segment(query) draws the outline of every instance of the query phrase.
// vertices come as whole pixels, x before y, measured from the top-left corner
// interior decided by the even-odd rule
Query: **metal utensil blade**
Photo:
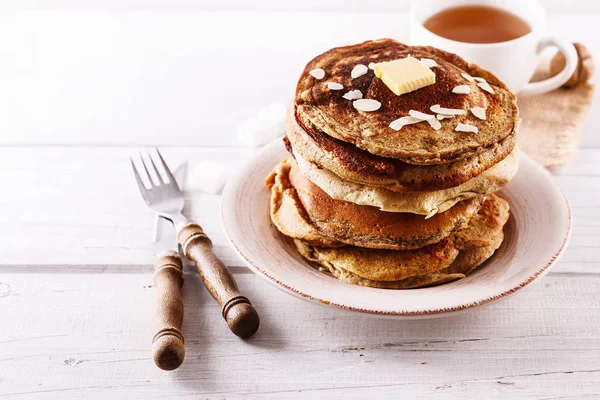
[[[178,244],[173,223],[170,221],[158,215],[155,215],[155,221],[153,235],[153,250],[156,255],[164,253],[167,251],[172,251],[178,253]],[[184,161],[174,170],[173,175],[179,187],[183,190],[183,186],[188,162]]]

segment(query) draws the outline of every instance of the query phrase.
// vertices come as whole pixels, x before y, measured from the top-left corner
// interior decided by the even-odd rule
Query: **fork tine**
[[[143,194],[147,189],[145,186],[137,168],[134,162],[132,157],[130,157],[131,164],[133,169],[136,180],[139,187]]]
[[[166,182],[161,175],[153,159],[150,154],[148,154],[148,158],[150,161],[151,166],[157,177],[160,186],[162,184],[167,184]]]
[[[146,159],[144,158],[142,153],[139,153],[142,164],[146,172],[151,187],[156,186],[157,186],[154,182],[150,173],[147,163]],[[151,163],[151,167],[149,168],[153,169],[156,174],[158,178],[158,184],[160,184],[160,179],[161,181],[160,175],[156,169],[156,168],[152,160],[152,159],[148,153],[146,153],[147,158],[149,159]]]
[[[155,148],[155,150],[161,162],[163,168],[171,184],[178,188],[179,189],[177,182],[173,175],[171,171],[165,162],[161,154],[158,149],[159,148]]]

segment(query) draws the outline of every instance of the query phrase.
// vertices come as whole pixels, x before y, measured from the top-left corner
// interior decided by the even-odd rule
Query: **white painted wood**
[[[64,10],[7,11],[0,13],[0,37],[11,38],[0,42],[0,54],[4,55],[0,64],[0,144],[162,144],[229,145],[236,142],[232,135],[238,123],[269,103],[276,101],[286,102],[292,95],[297,78],[308,60],[331,47],[382,37],[406,39],[406,13],[384,12],[366,15],[361,12],[346,13],[274,12],[229,11],[197,12],[181,10],[113,10],[92,12]],[[600,55],[600,38],[596,15],[560,15],[550,16],[549,25],[556,35],[585,42],[595,54]],[[600,114],[593,113],[588,122],[590,133],[600,124]],[[584,140],[591,145],[600,146],[599,135],[588,135]]]
[[[219,309],[206,292],[195,274],[186,275],[184,288],[185,316],[183,331],[186,338],[187,358],[182,367],[173,373],[160,372],[151,361],[150,354],[152,287],[150,274],[53,274],[32,276],[28,274],[5,274],[0,276],[0,314],[6,323],[0,324],[0,396],[34,399],[61,397],[95,399],[118,398],[212,398],[319,398],[434,398],[495,399],[505,395],[533,398],[559,397],[580,398],[600,392],[600,361],[598,357],[600,322],[600,276],[565,277],[561,275],[547,278],[528,290],[505,301],[452,318],[416,321],[365,320],[359,316],[312,305],[282,294],[253,274],[236,274],[239,284],[248,291],[262,317],[262,327],[253,339],[243,342],[229,333],[219,314]]]
[[[464,315],[445,319],[418,321],[371,320],[308,304],[279,292],[246,269],[229,248],[220,227],[217,196],[189,193],[187,213],[201,222],[221,256],[260,311],[263,325],[256,337],[245,343],[229,334],[217,307],[190,268],[186,275],[184,332],[188,349],[186,364],[173,374],[157,370],[150,361],[152,256],[149,246],[152,221],[133,184],[127,157],[139,145],[160,145],[171,164],[187,158],[193,164],[205,158],[235,164],[253,152],[238,145],[232,134],[238,122],[270,102],[288,100],[302,65],[316,53],[334,46],[376,37],[405,37],[406,0],[281,2],[276,0],[204,2],[155,0],[0,0],[0,86],[0,243],[0,398],[44,399],[57,397],[94,399],[171,398],[459,398],[463,399],[528,398],[595,398],[600,391],[600,322],[600,142],[598,113],[592,112],[585,124],[581,151],[573,166],[553,171],[572,203],[575,229],[569,249],[550,275],[516,297]],[[598,2],[544,0],[552,14],[549,23],[555,33],[583,42],[599,56]],[[246,73],[238,79],[228,79],[242,64]]]
[[[237,10],[252,11],[295,11],[349,13],[406,12],[409,8],[411,0],[372,0],[368,1],[352,0],[330,0],[326,2],[318,0],[287,1],[269,0],[254,0],[250,2],[235,0],[204,1],[192,0],[90,0],[83,2],[75,0],[0,0],[0,7],[8,10],[19,9],[52,9],[101,10],[164,10],[209,11]],[[600,12],[600,6],[597,2],[589,0],[573,0],[567,3],[561,0],[541,0],[549,13],[595,13]]]
[[[0,181],[19,190],[3,190],[0,200],[0,209],[11,209],[0,214],[0,270],[8,266],[23,267],[34,265],[47,266],[68,264],[84,268],[118,270],[138,268],[149,270],[153,257],[149,244],[152,227],[152,214],[145,207],[134,183],[128,158],[137,149],[117,147],[90,148],[86,147],[0,147]],[[598,239],[600,232],[600,212],[597,207],[600,202],[600,149],[581,150],[573,166],[556,171],[560,183],[571,201],[575,227],[571,244],[563,258],[553,271],[566,272],[600,272],[600,249]],[[201,224],[214,241],[217,252],[229,266],[240,266],[244,265],[228,246],[220,224],[219,196],[194,192],[186,194],[188,205],[186,212]],[[252,150],[243,148],[195,148],[173,147],[163,149],[164,156],[174,165],[186,159],[190,162],[189,168],[204,159],[228,162],[233,166],[252,154]]]

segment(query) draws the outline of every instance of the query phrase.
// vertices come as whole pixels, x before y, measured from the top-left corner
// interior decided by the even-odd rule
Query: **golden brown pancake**
[[[287,143],[306,160],[322,168],[332,171],[342,179],[359,184],[376,187],[380,187],[397,192],[408,192],[441,190],[458,186],[479,175],[505,158],[514,150],[516,139],[513,133],[501,141],[472,155],[451,163],[436,165],[413,165],[391,158],[374,155],[351,144],[334,138],[313,129],[305,129],[300,126],[289,108],[286,120]]]
[[[394,250],[370,249],[353,246],[347,246],[334,248],[311,246],[312,261],[319,263],[329,269],[333,268],[350,272],[362,278],[379,281],[398,281],[414,276],[437,272],[450,266],[459,253],[459,251],[448,238],[439,242],[419,249],[402,251]]]
[[[503,227],[509,216],[509,207],[507,202],[495,195],[489,195],[478,212],[471,220],[467,226],[438,243],[415,250],[401,251],[368,249],[351,246],[332,248],[324,247],[296,240],[294,242],[301,255],[307,259],[320,265],[340,280],[355,284],[380,288],[403,289],[437,285],[462,278],[479,266],[499,248],[503,239]]]
[[[322,270],[330,273],[337,278],[348,283],[378,288],[389,289],[407,289],[429,287],[447,283],[464,278],[470,272],[475,269],[488,259],[497,250],[492,246],[478,248],[461,251],[449,267],[435,272],[412,276],[396,281],[383,281],[363,278],[345,269],[337,269],[334,263],[324,263],[325,267],[321,267]],[[293,240],[300,254],[308,260],[320,264],[318,253],[313,246],[299,240]],[[503,235],[499,235],[500,243]]]
[[[297,152],[293,151],[293,155],[300,170],[307,178],[334,199],[346,201],[356,204],[376,207],[383,211],[394,212],[401,212],[425,215],[427,218],[446,211],[459,202],[471,198],[494,193],[501,189],[504,185],[508,184],[517,171],[519,163],[518,150],[516,147],[510,155],[478,176],[469,180],[463,184],[453,188],[423,192],[395,192],[382,188],[377,188],[343,180],[338,175],[305,160]]]
[[[439,242],[455,231],[464,227],[480,207],[482,198],[473,198],[460,202],[447,211],[427,219],[420,215],[405,213],[391,213],[381,211],[375,207],[363,206],[331,198],[317,186],[304,177],[293,160],[284,160],[267,179],[267,185],[271,186],[271,218],[276,227],[287,236],[311,242],[318,241],[320,235],[338,246],[343,243],[366,248],[404,250],[415,249]]]
[[[373,154],[398,159],[410,164],[425,165],[446,163],[470,157],[487,150],[515,133],[518,116],[516,96],[494,75],[476,65],[468,63],[457,55],[430,47],[411,47],[390,39],[382,39],[350,46],[334,48],[316,57],[307,64],[298,82],[295,98],[295,115],[303,128],[319,132],[352,144]],[[358,64],[396,60],[409,56],[417,58],[429,58],[437,62],[438,66],[431,69],[436,74],[436,83],[398,97],[370,70],[364,75],[355,79],[351,79],[351,70]],[[436,104],[446,108],[467,110],[464,115],[442,121],[442,128],[436,132],[426,122],[405,126],[399,132],[388,127],[391,122],[408,114],[410,109],[431,114],[430,107]],[[359,89],[365,98],[378,100],[382,105],[379,110],[372,112],[362,112],[354,108],[352,102],[341,97],[348,91]],[[484,78],[493,88],[494,94],[488,93],[476,86],[478,81],[470,82],[460,75],[465,72],[474,77]],[[454,131],[459,122],[475,125],[480,130],[477,134]],[[487,118],[484,122],[467,111],[472,107],[482,107],[486,109]],[[471,91],[468,95],[452,93],[452,89],[460,85],[468,85]],[[318,80],[308,73],[317,67],[325,70],[325,78]],[[329,90],[327,82],[336,82],[344,85],[344,90]]]

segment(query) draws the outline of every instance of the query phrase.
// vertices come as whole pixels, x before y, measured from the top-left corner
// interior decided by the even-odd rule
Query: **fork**
[[[161,216],[173,222],[176,232],[178,242],[181,246],[185,256],[195,263],[201,278],[208,291],[221,307],[221,312],[231,331],[236,335],[242,338],[250,337],[256,332],[259,326],[259,316],[247,297],[241,295],[235,280],[231,273],[218,257],[213,253],[211,241],[199,225],[183,216],[182,211],[185,203],[183,194],[159,151],[155,150],[165,175],[161,175],[152,157],[147,152],[145,157],[140,153],[143,168],[140,172],[131,157],[131,161],[136,180],[143,198],[148,207]],[[150,188],[146,187],[140,174],[145,174],[150,184]],[[158,183],[153,182],[150,170],[157,176]]]

